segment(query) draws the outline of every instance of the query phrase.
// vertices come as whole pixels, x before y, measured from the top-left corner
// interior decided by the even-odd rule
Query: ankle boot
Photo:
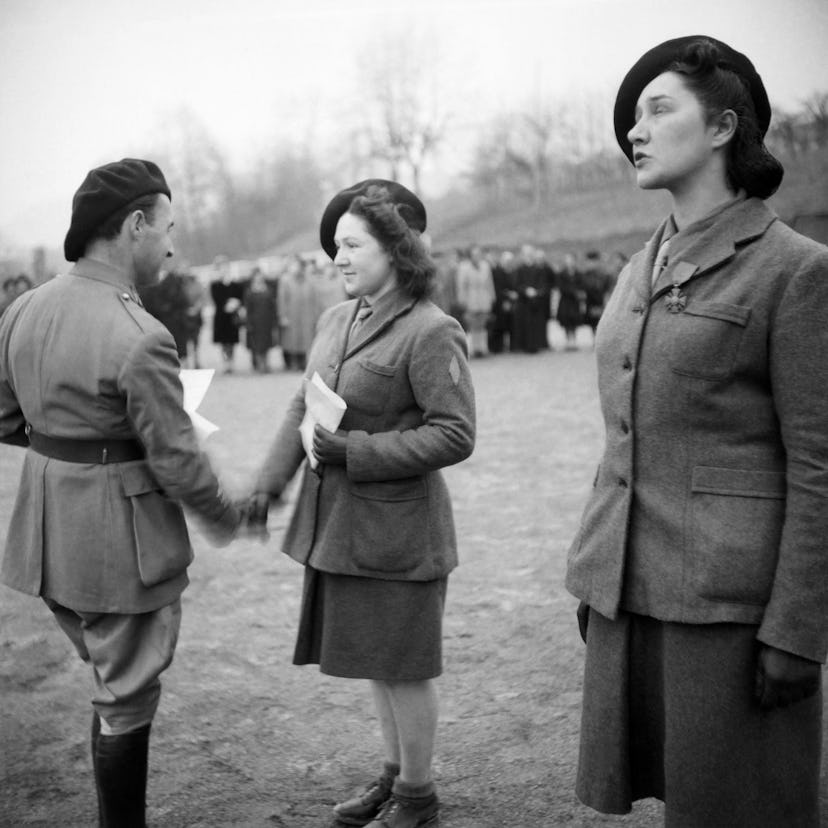
[[[364,826],[373,820],[390,796],[392,787],[400,769],[397,763],[385,762],[382,775],[370,783],[357,795],[334,806],[334,814],[338,825],[357,826]]]
[[[405,783],[398,779],[394,784],[389,798],[377,814],[376,819],[368,824],[365,828],[437,828],[439,821],[439,802],[433,782],[418,784]]]
[[[99,795],[99,807],[101,815],[101,828],[146,828],[145,817],[145,806],[150,725],[146,725],[138,730],[118,735],[97,735],[95,769]]]

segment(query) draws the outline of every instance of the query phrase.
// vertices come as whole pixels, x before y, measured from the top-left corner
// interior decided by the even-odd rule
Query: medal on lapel
[[[665,297],[665,301],[667,308],[670,313],[679,313],[683,311],[686,305],[686,297],[681,293],[678,285],[674,285],[672,289]]]

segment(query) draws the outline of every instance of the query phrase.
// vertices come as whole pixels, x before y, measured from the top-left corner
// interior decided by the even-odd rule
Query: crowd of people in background
[[[555,320],[565,332],[565,350],[577,350],[577,329],[588,325],[594,333],[607,299],[626,260],[622,253],[616,253],[611,261],[606,261],[598,250],[589,250],[580,260],[573,254],[566,254],[559,262],[552,259],[540,248],[525,243],[518,251],[506,250],[484,252],[477,244],[466,250],[450,252],[439,257],[438,285],[433,299],[445,311],[459,320],[467,332],[470,356],[477,357],[509,351],[533,354],[551,348],[548,333],[550,320]]]
[[[277,347],[281,349],[284,365],[287,370],[304,370],[308,351],[321,313],[327,308],[348,298],[338,273],[331,263],[320,267],[314,259],[294,255],[286,258],[280,271],[271,275],[255,264],[244,276],[234,273],[231,262],[224,256],[216,257],[208,280],[202,280],[194,273],[172,271],[165,273],[157,284],[139,291],[145,308],[165,324],[175,339],[183,366],[200,368],[199,342],[204,325],[211,319],[211,339],[221,350],[223,372],[230,373],[237,369],[238,348],[243,347],[249,352],[250,368],[258,374],[271,371],[270,352]]]
[[[157,284],[139,290],[144,307],[164,324],[175,338],[182,366],[196,368],[201,366],[199,345],[204,325],[212,319],[211,340],[221,348],[223,372],[230,373],[237,369],[238,347],[249,351],[250,369],[257,374],[272,371],[271,351],[278,347],[286,370],[303,371],[318,320],[324,310],[348,298],[338,271],[332,262],[319,263],[314,257],[286,256],[279,271],[267,274],[256,264],[242,275],[225,256],[216,257],[207,279],[185,269],[165,272]],[[594,331],[617,276],[627,259],[619,252],[609,260],[596,250],[551,259],[543,249],[526,243],[518,249],[485,250],[478,245],[435,255],[439,267],[432,300],[461,323],[467,334],[470,356],[479,357],[511,351],[531,354],[550,349],[549,322],[555,320],[565,333],[565,350],[577,349],[576,331],[586,325]],[[0,313],[20,294],[34,286],[25,273],[3,280]]]

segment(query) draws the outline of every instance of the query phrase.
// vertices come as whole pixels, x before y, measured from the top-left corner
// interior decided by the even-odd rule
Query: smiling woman
[[[333,434],[317,425],[312,445],[319,468],[305,467],[294,513],[282,549],[305,567],[305,583],[294,664],[316,664],[328,675],[369,680],[383,736],[384,760],[379,777],[360,793],[335,807],[336,824],[391,828],[413,828],[437,825],[439,806],[431,769],[438,714],[435,678],[442,672],[442,618],[449,573],[458,565],[452,507],[441,469],[469,457],[475,441],[474,397],[463,329],[426,298],[434,266],[421,237],[427,222],[424,206],[412,192],[393,181],[365,180],[337,194],[328,205],[320,223],[320,243],[339,269],[353,298],[324,313],[308,359],[306,380],[316,372],[347,404],[340,430]],[[304,392],[300,389],[260,471],[251,511],[265,518],[270,500],[276,501],[305,458],[297,427],[305,413]]]
[[[687,37],[668,41],[647,52],[624,77],[615,104],[615,129],[621,149],[635,164],[639,187],[667,189],[674,210],[621,274],[597,330],[596,351],[606,434],[604,455],[568,561],[567,586],[581,601],[577,617],[587,646],[577,794],[600,812],[626,813],[635,798],[664,799],[667,826],[819,825],[821,669],[828,647],[828,559],[823,552],[828,520],[828,347],[824,333],[828,293],[828,251],[784,226],[762,201],[780,185],[782,168],[763,146],[771,112],[763,82],[748,58],[713,38]]]

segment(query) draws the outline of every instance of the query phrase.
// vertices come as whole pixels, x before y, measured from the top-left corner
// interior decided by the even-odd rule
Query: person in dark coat
[[[514,288],[517,295],[513,317],[513,327],[510,339],[511,350],[533,354],[549,347],[547,335],[547,324],[549,317],[550,296],[551,288],[548,269],[539,264],[534,248],[530,245],[523,245],[514,277]]]
[[[828,249],[787,228],[764,203],[782,180],[782,167],[762,143],[772,114],[762,80],[747,57],[714,38],[694,36],[667,41],[644,54],[623,80],[615,104],[615,132],[642,189],[667,189],[674,209],[621,274],[597,329],[598,382],[606,429],[605,450],[568,560],[567,587],[581,602],[577,615],[586,647],[580,756],[576,792],[583,802],[602,812],[627,813],[633,800],[654,796],[664,801],[666,826],[749,828],[818,828],[822,731],[822,666],[828,651],[828,377]]]
[[[186,342],[187,346],[186,355],[186,365],[196,369],[200,368],[200,358],[199,353],[200,337],[203,324],[203,313],[205,298],[204,287],[195,274],[191,273],[185,273],[182,278],[182,283],[186,305],[185,316]]]
[[[213,342],[221,346],[224,372],[232,373],[234,366],[235,346],[240,342],[240,330],[243,320],[243,300],[245,284],[232,278],[227,258],[219,255],[215,261],[217,276],[210,284],[210,294],[215,307],[213,322]]]
[[[175,341],[180,360],[186,358],[187,352],[187,301],[181,276],[172,270],[163,272],[161,278],[157,283],[140,287],[139,294],[145,309],[163,324],[172,335]]]
[[[258,476],[252,512],[261,515],[302,467],[302,477],[295,509],[282,549],[305,567],[305,583],[294,664],[316,663],[328,675],[370,680],[386,753],[382,774],[364,792],[335,806],[336,823],[377,828],[410,828],[436,824],[439,805],[430,768],[439,712],[434,679],[442,671],[441,624],[448,576],[458,562],[450,497],[440,469],[466,459],[473,449],[475,434],[474,397],[463,328],[425,297],[436,268],[421,237],[426,225],[425,208],[415,195],[395,182],[369,179],[337,194],[325,210],[320,227],[321,244],[340,270],[351,299],[324,312],[309,354],[304,386],[315,373],[348,404],[336,434],[316,425],[311,454],[318,467],[309,465],[298,428],[306,413],[303,388],[295,397]]]
[[[254,372],[265,373],[269,372],[268,354],[274,343],[274,330],[278,323],[275,293],[267,283],[261,269],[256,267],[251,274],[249,285],[244,295],[246,335],[246,344],[250,351]]]
[[[492,268],[492,276],[495,294],[492,310],[492,320],[489,330],[488,345],[491,353],[503,353],[505,346],[505,342],[510,336],[513,329],[513,319],[517,294],[515,287],[515,267],[514,254],[508,250],[502,252],[499,258]]]
[[[581,284],[584,300],[584,321],[591,329],[594,343],[596,329],[604,309],[605,304],[612,287],[612,280],[607,270],[602,264],[600,252],[596,250],[589,250],[586,254],[586,263],[581,272]]]
[[[558,298],[556,320],[564,330],[566,342],[565,346],[566,350],[577,350],[576,340],[577,329],[584,321],[584,292],[581,280],[581,275],[576,265],[575,257],[571,254],[566,254],[562,268],[557,273],[557,283]]]

